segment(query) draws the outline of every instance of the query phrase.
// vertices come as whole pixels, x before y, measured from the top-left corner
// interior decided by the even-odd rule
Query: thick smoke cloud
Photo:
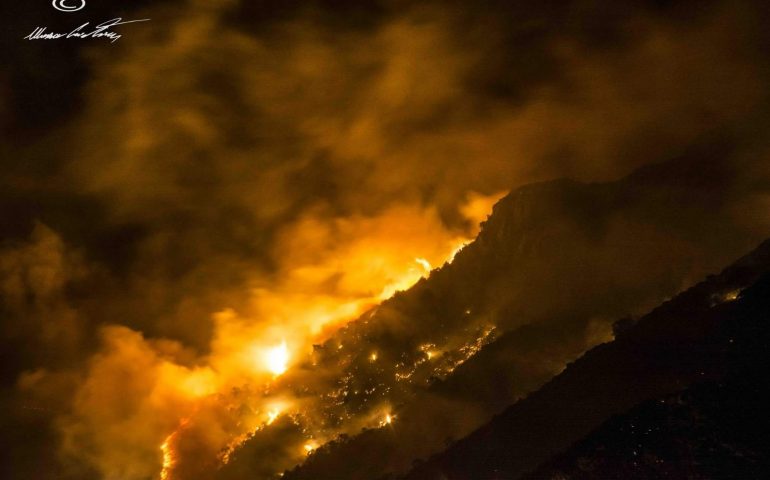
[[[39,179],[34,168],[20,167],[0,175],[11,207],[36,199],[25,220],[45,219],[28,236],[0,251],[4,343],[22,342],[34,354],[15,349],[8,373],[8,402],[46,408],[58,469],[74,475],[132,479],[157,475],[164,460],[160,446],[182,425],[177,463],[212,457],[265,422],[273,409],[301,400],[259,391],[273,379],[257,359],[284,341],[295,363],[332,331],[426,274],[417,257],[437,267],[474,234],[496,199],[510,189],[529,182],[567,176],[593,181],[618,177],[643,164],[671,157],[720,130],[742,145],[763,128],[766,61],[761,53],[761,11],[750,3],[730,2],[657,10],[627,2],[629,14],[589,2],[573,2],[558,12],[546,7],[522,7],[387,4],[362,21],[360,11],[347,7],[339,14],[322,5],[276,11],[253,23],[241,15],[250,8],[237,2],[189,1],[148,7],[134,14],[154,20],[129,32],[116,48],[84,50],[90,76],[79,86],[82,102],[60,125],[36,134],[29,143],[9,142],[2,152],[14,155],[13,165],[51,162]],[[736,221],[749,225],[768,221],[756,214],[768,200],[762,189],[764,146],[756,142],[735,158],[748,172],[733,207]],[[307,436],[285,417],[274,435],[287,438],[275,467],[302,458]],[[606,10],[607,25],[591,25]],[[76,218],[87,211],[93,222]]]

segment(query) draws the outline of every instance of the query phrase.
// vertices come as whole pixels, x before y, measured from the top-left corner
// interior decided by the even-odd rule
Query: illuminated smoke
[[[163,31],[142,30],[109,55],[93,55],[81,113],[65,132],[72,141],[65,169],[77,195],[97,198],[109,217],[100,228],[143,232],[113,289],[87,302],[100,341],[81,364],[64,373],[42,370],[26,374],[26,383],[42,390],[64,376],[69,408],[58,417],[63,453],[94,468],[106,478],[174,478],[172,473],[203,457],[228,460],[235,449],[260,432],[307,428],[302,441],[291,436],[285,462],[302,461],[309,434],[318,446],[337,433],[393,422],[394,414],[374,404],[359,415],[336,408],[344,395],[354,393],[351,377],[318,378],[314,393],[333,405],[321,413],[317,398],[285,387],[306,374],[315,350],[347,323],[430,275],[432,268],[451,261],[472,240],[494,204],[509,188],[530,181],[575,174],[592,179],[614,177],[746,111],[760,92],[752,68],[742,64],[729,22],[703,23],[689,29],[634,23],[635,40],[622,52],[596,53],[570,38],[551,38],[543,46],[561,74],[554,82],[520,83],[522,99],[504,100],[468,88],[476,76],[485,77],[486,53],[501,51],[500,62],[510,53],[496,27],[467,43],[452,25],[457,20],[445,12],[405,11],[370,28],[336,30],[308,14],[277,22],[260,34],[230,24],[230,2],[189,1],[184,15],[158,7],[147,14]],[[65,281],[83,276],[81,264],[52,231],[37,227],[32,244],[4,257],[0,269],[10,272],[2,293],[20,311],[28,299],[34,300],[34,327],[45,339],[40,350],[59,343],[71,351],[81,348],[84,314],[64,302]],[[442,379],[496,337],[494,327],[481,322],[450,350],[433,344],[414,345],[402,353],[408,360],[390,358],[383,345],[338,344],[340,364],[360,352],[367,367],[395,369],[388,377],[396,384],[409,385],[429,373]],[[638,130],[654,124],[665,141],[645,141],[645,151],[626,156],[628,144],[639,144]],[[499,73],[516,77],[518,69],[506,64]],[[341,426],[327,427],[326,412]],[[193,444],[188,454],[174,447]],[[26,278],[18,264],[31,265]]]

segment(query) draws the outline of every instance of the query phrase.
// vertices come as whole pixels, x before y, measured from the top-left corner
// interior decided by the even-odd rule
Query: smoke
[[[3,325],[3,337],[48,353],[16,354],[17,389],[49,403],[56,397],[68,399],[53,408],[62,457],[105,478],[135,479],[158,475],[165,460],[161,447],[176,430],[180,472],[187,462],[211,462],[279,412],[282,453],[259,467],[271,471],[304,457],[303,444],[312,439],[297,426],[319,423],[318,418],[288,419],[286,411],[313,411],[312,395],[296,399],[280,389],[263,360],[266,351],[285,343],[289,352],[287,384],[308,359],[313,346],[378,303],[428,275],[424,265],[440,266],[476,234],[494,202],[512,187],[567,175],[593,181],[617,177],[643,164],[675,154],[715,130],[754,118],[763,100],[764,69],[755,49],[757,23],[748,4],[715,4],[684,20],[640,8],[608,29],[578,28],[565,18],[589,19],[598,12],[578,1],[550,24],[550,9],[500,14],[469,7],[389,5],[366,23],[347,10],[337,18],[322,7],[299,8],[260,23],[237,17],[243,4],[193,1],[149,7],[139,14],[153,21],[128,32],[115,49],[87,51],[90,74],[82,89],[82,106],[56,136],[66,192],[99,205],[92,238],[79,243],[77,221],[58,221],[57,231],[39,224],[27,242],[0,253],[3,305],[13,320]],[[344,431],[355,431],[372,419],[354,419]],[[768,198],[759,194],[748,211]]]

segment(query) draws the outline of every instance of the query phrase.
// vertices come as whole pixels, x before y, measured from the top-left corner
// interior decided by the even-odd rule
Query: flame
[[[225,465],[238,447],[285,415],[293,420],[308,413],[313,404],[288,397],[281,378],[293,364],[305,364],[299,352],[310,351],[313,344],[325,341],[327,335],[399,291],[405,290],[429,275],[435,265],[449,264],[477,232],[468,230],[468,236],[459,236],[457,231],[449,232],[430,212],[396,211],[375,219],[345,220],[335,235],[325,238],[324,225],[302,224],[287,234],[282,257],[295,259],[275,285],[261,285],[253,291],[252,301],[240,310],[224,309],[214,315],[214,335],[207,363],[195,368],[174,365],[163,378],[173,394],[181,393],[188,406],[200,406],[202,418],[232,399],[232,408],[227,404],[226,412],[236,412],[216,427],[222,427],[210,446],[213,455]],[[183,460],[175,450],[180,428],[165,438],[160,447],[162,458],[161,480],[170,480],[177,463]],[[309,441],[297,445],[297,455],[314,453],[328,433],[309,425],[305,432]],[[396,418],[391,412],[379,410],[367,414],[367,418],[347,419],[381,427],[392,425]],[[340,237],[348,239],[319,258],[314,251],[305,251],[306,246],[323,243],[317,237],[335,247]],[[421,346],[423,363],[444,354],[435,344]],[[476,198],[467,214],[479,219],[485,203]],[[228,392],[244,388],[255,393],[245,400],[228,397]],[[336,345],[340,355],[355,356],[357,344]],[[395,374],[398,381],[408,381],[414,371],[404,368]],[[374,349],[362,359],[375,362],[385,359]],[[272,374],[272,381],[262,383]]]
[[[265,367],[275,376],[279,376],[286,372],[288,368],[289,356],[289,352],[285,341],[280,344],[269,349],[265,352],[264,359]]]
[[[303,447],[304,450],[307,455],[310,455],[313,451],[317,449],[318,446],[316,442],[307,442]]]
[[[417,257],[419,258],[415,258],[415,262],[422,266],[425,271],[425,272],[429,272],[433,269],[429,261],[423,258]]]
[[[280,415],[280,411],[278,409],[274,409],[268,412],[268,418],[266,422],[267,425],[271,425],[278,417]]]
[[[218,456],[220,462],[224,465],[229,463],[234,452],[242,445],[251,438],[258,432],[273,424],[278,418],[286,407],[286,403],[282,401],[277,404],[273,404],[270,410],[266,411],[266,418],[262,423],[255,426],[253,425],[245,429],[246,431],[232,438],[222,450]]]
[[[392,424],[395,418],[395,416],[390,413],[386,413],[385,415],[379,423],[379,427],[384,427]]]
[[[177,463],[177,457],[174,448],[173,443],[181,430],[189,423],[189,417],[181,421],[177,429],[166,437],[159,448],[162,454],[162,465],[160,475],[160,480],[171,480],[171,473],[174,467]]]
[[[457,241],[456,243],[446,262],[446,263],[451,264],[454,260],[458,253],[466,246],[471,242],[465,239]]]
[[[160,480],[169,480],[170,476],[170,472],[173,467],[176,463],[174,453],[172,449],[170,444],[172,440],[175,433],[173,433],[167,437],[160,447],[162,454],[162,468],[160,474]]]
[[[413,267],[407,268],[405,273],[396,280],[385,287],[379,296],[379,300],[385,300],[391,297],[396,293],[400,291],[404,291],[410,288],[421,279],[426,277],[432,269],[430,262],[424,258],[419,257],[414,259],[414,262],[420,265],[421,269],[417,269]]]

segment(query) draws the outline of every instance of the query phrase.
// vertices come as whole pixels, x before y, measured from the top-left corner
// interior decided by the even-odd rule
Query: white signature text
[[[117,26],[133,23],[149,21],[151,19],[144,19],[124,21],[119,17],[91,27],[89,21],[68,32],[52,32],[48,31],[47,27],[37,27],[28,35],[23,38],[27,40],[48,40],[67,39],[74,38],[78,39],[101,38],[109,40],[112,44],[123,36],[112,29]]]

